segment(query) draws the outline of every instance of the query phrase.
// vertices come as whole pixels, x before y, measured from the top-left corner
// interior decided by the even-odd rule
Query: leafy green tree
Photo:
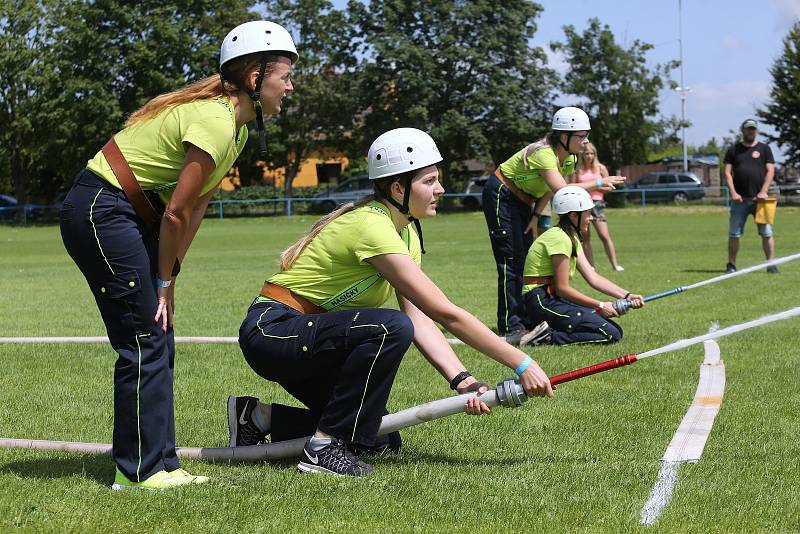
[[[428,2],[423,0],[373,0],[367,5],[351,0],[348,9],[362,38],[359,50],[364,62],[359,93],[363,115],[362,126],[355,132],[363,154],[376,135],[395,127],[417,127],[430,133],[436,141],[448,165],[443,166],[445,189],[451,189],[450,176],[464,160],[474,158],[499,164],[546,129],[557,78],[552,70],[545,67],[545,52],[529,44],[536,30],[535,21],[542,9],[537,3],[524,0],[511,0],[500,3],[488,0]]]
[[[0,121],[6,126],[0,134],[18,199],[23,200],[30,195],[50,196],[67,184],[112,134],[120,129],[126,117],[152,97],[218,71],[219,45],[225,34],[238,23],[257,17],[249,11],[250,2],[240,0],[230,1],[223,7],[209,0],[140,1],[102,0],[91,2],[80,0],[17,0],[0,3],[0,69],[3,73],[0,92],[2,100]]]
[[[53,71],[49,59],[49,41],[44,20],[44,5],[34,0],[19,0],[0,3],[0,70],[3,74],[0,78],[0,135],[2,150],[4,174],[11,177],[15,196],[19,199],[20,218],[22,207],[28,196],[27,187],[29,172],[42,152],[41,147],[46,138],[46,130],[39,130],[37,136],[37,126],[41,127],[43,115],[40,110],[52,107],[47,90],[47,81],[53,79]]]
[[[357,109],[354,87],[357,59],[352,46],[352,29],[345,12],[335,9],[328,0],[279,0],[265,3],[269,19],[284,25],[293,34],[300,58],[293,68],[294,93],[284,101],[282,113],[267,124],[268,153],[265,158],[272,168],[285,167],[284,191],[287,197],[292,195],[293,182],[303,161],[310,156],[323,153],[327,149],[345,151],[349,145]]]
[[[773,79],[770,99],[765,108],[758,110],[758,114],[763,121],[773,126],[778,135],[766,137],[771,141],[779,144],[782,148],[788,164],[800,166],[800,20],[793,25],[783,42],[783,53],[774,63],[770,71]]]
[[[563,88],[566,93],[579,97],[584,103],[580,104],[593,119],[593,130],[590,138],[597,148],[600,159],[615,171],[624,165],[646,161],[649,139],[670,129],[670,123],[665,124],[655,118],[659,111],[659,91],[668,79],[668,72],[679,65],[677,61],[649,68],[646,64],[646,55],[653,45],[636,40],[627,49],[617,44],[608,25],[602,25],[598,19],[592,18],[583,34],[578,34],[571,24],[564,27],[565,43],[551,43],[552,50],[563,52],[571,70],[565,78]]]

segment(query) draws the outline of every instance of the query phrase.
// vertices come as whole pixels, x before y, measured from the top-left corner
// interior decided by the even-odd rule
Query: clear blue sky
[[[719,140],[746,118],[754,115],[756,107],[764,104],[768,98],[771,80],[769,69],[782,50],[782,41],[794,21],[800,19],[800,0],[682,0],[684,84],[692,90],[687,96],[686,116],[693,124],[687,131],[687,143],[700,145],[714,136]],[[545,9],[537,21],[538,28],[532,43],[548,51],[551,66],[564,73],[566,69],[563,60],[549,51],[548,42],[563,39],[563,25],[572,24],[580,33],[585,29],[587,20],[593,16],[611,27],[619,44],[631,43],[636,39],[655,45],[648,55],[650,64],[662,63],[679,57],[678,37],[679,33],[678,0],[538,0]],[[680,116],[680,98],[674,91],[664,90],[661,96],[661,113],[666,116],[673,115]],[[346,0],[332,0],[337,7],[344,7]],[[673,79],[679,83],[679,69],[673,72]],[[779,148],[772,146],[780,162],[781,156]]]

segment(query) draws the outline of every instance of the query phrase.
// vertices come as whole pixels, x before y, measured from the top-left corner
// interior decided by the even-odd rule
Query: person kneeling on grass
[[[530,357],[503,341],[471,314],[453,304],[421,270],[422,234],[418,220],[436,215],[437,199],[444,191],[439,182],[437,164],[443,159],[429,134],[407,127],[386,132],[374,141],[368,153],[369,178],[373,181],[375,195],[359,202],[346,204],[318,221],[306,235],[281,254],[281,270],[266,281],[259,296],[254,300],[240,329],[239,342],[247,363],[263,378],[278,383],[309,409],[263,403],[253,396],[228,397],[228,419],[231,447],[259,444],[270,434],[274,442],[308,436],[298,467],[301,471],[364,477],[375,470],[355,454],[400,449],[399,433],[380,439],[377,434],[399,363],[412,342],[458,393],[488,390],[465,369],[434,320],[472,347],[516,371],[528,396],[553,395],[548,377]],[[491,410],[475,396],[465,404],[465,412],[477,415]],[[393,287],[402,311],[380,308],[389,298]]]
[[[645,304],[642,296],[628,292],[594,271],[583,252],[580,237],[587,232],[592,218],[590,210],[595,206],[590,195],[585,189],[572,185],[556,191],[552,201],[552,212],[559,215],[558,224],[541,235],[534,243],[527,256],[523,274],[523,296],[526,312],[533,324],[540,324],[522,339],[522,344],[535,344],[609,343],[619,341],[623,335],[621,327],[609,318],[618,316],[611,302],[599,301],[582,293],[569,285],[576,268],[591,287],[614,298],[624,298],[629,300],[634,308],[641,308]]]

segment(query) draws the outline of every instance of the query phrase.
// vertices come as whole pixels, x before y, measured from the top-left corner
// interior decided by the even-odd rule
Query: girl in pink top
[[[589,192],[594,203],[594,207],[591,212],[593,218],[592,222],[598,235],[602,242],[606,253],[615,271],[621,272],[625,269],[617,261],[615,247],[609,233],[605,209],[604,193],[605,189],[596,189]],[[600,178],[608,177],[608,172],[605,166],[597,160],[595,145],[590,142],[585,144],[581,153],[579,167],[573,175],[572,183],[595,182]],[[590,241],[590,232],[586,231],[582,242],[585,254],[592,267],[595,266]]]

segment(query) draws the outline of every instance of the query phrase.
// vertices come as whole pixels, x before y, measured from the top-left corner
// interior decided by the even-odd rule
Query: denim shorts
[[[744,200],[741,202],[732,202],[730,209],[729,237],[739,238],[743,235],[745,225],[748,215],[753,215],[755,218],[756,204],[755,200]],[[772,224],[757,224],[758,234],[763,237],[772,237]]]
[[[591,212],[593,219],[598,221],[605,222],[607,221],[606,212],[605,213],[606,204],[604,200],[594,200],[594,206],[591,210]]]

